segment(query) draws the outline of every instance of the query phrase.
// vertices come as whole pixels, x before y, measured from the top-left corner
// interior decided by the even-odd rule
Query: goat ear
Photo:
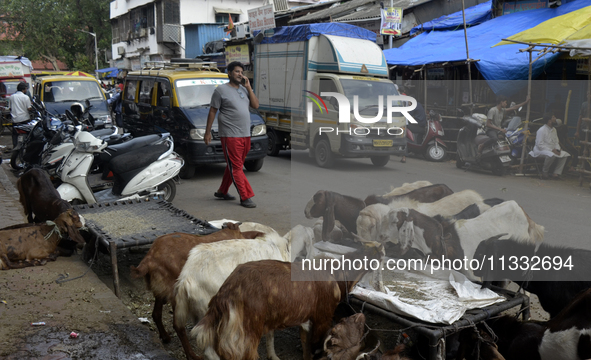
[[[322,234],[323,240],[328,241],[330,234],[334,228],[335,224],[335,217],[334,213],[335,203],[334,197],[332,193],[327,191],[325,195],[326,206],[325,211],[323,217],[323,225]]]

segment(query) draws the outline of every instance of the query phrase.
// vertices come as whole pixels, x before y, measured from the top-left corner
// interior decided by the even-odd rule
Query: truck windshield
[[[210,104],[212,95],[216,87],[230,81],[227,79],[184,79],[176,81],[176,89],[179,105],[182,107],[196,107]]]
[[[15,93],[16,93],[19,82],[5,82],[0,85],[0,95],[11,95]],[[3,88],[4,86],[5,88],[5,89]]]
[[[52,81],[50,82],[45,82],[43,92],[44,92],[43,101],[46,102],[71,102],[97,99],[101,100],[104,99],[103,95],[98,83],[91,81]]]
[[[347,97],[351,105],[351,109],[353,109],[354,100],[354,96],[357,95],[359,100],[358,108],[360,112],[371,109],[373,108],[376,113],[379,103],[379,96],[383,96],[383,106],[387,107],[387,95],[400,95],[393,83],[389,81],[366,80],[354,79],[341,79],[341,83],[343,87],[345,96]],[[393,106],[401,106],[394,102]]]

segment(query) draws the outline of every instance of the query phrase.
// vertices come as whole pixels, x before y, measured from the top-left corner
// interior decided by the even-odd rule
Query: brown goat
[[[158,329],[160,337],[165,344],[172,340],[164,327],[162,321],[162,309],[164,304],[170,301],[174,315],[175,308],[175,300],[173,294],[175,282],[179,276],[192,248],[201,244],[233,239],[253,239],[264,234],[256,231],[240,232],[238,225],[229,223],[227,228],[205,236],[182,233],[173,233],[161,236],[157,238],[144,258],[137,267],[131,266],[131,278],[145,277],[148,289],[152,291],[155,298],[154,309],[152,315],[154,321]],[[174,328],[182,343],[188,358],[200,359],[192,350],[184,327],[177,327],[175,324]]]
[[[17,181],[17,187],[20,195],[19,200],[22,204],[29,223],[48,221],[54,221],[61,214],[67,212],[71,218],[67,233],[72,240],[83,245],[85,242],[78,229],[83,226],[77,213],[67,201],[62,199],[58,192],[53,185],[46,172],[36,168],[32,168],[23,174]]]
[[[437,184],[433,185],[427,186],[408,192],[409,193],[393,196],[369,195],[365,200],[365,205],[370,205],[380,203],[388,205],[391,202],[403,198],[407,198],[425,203],[431,203],[439,200],[446,196],[450,195],[454,193],[449,187],[444,184]]]
[[[198,345],[205,350],[205,355],[209,358],[214,358],[214,351],[221,359],[234,359],[253,360],[258,359],[257,349],[262,335],[274,330],[300,325],[304,360],[310,360],[313,349],[321,346],[323,337],[331,326],[334,312],[339,302],[345,300],[356,283],[369,269],[355,270],[342,270],[331,276],[328,270],[320,271],[305,270],[302,262],[291,263],[274,260],[260,260],[239,265],[226,280],[215,296],[211,299],[207,313],[191,332],[191,336],[196,336]],[[363,249],[344,256],[353,263],[357,259],[380,259],[383,254],[383,246],[371,246],[369,251]],[[291,281],[295,279],[303,281]]]
[[[343,319],[330,330],[328,335],[324,341],[324,355],[320,360],[355,360],[363,346],[363,340],[365,332],[365,317],[363,313],[358,313]]]
[[[54,221],[55,225],[51,224],[21,224],[0,229],[0,270],[13,269],[44,264],[45,258],[54,262],[59,253],[56,249],[63,234],[67,232],[71,222],[70,214],[66,211],[58,216]]]

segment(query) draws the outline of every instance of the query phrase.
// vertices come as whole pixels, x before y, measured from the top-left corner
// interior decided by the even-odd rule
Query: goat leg
[[[176,322],[173,321],[173,327],[177,334],[180,340],[186,356],[188,360],[203,360],[202,358],[196,355],[191,346],[186,330],[184,326],[177,326]],[[173,306],[173,320],[174,318],[174,311],[175,311]]]
[[[306,324],[302,324],[300,328],[300,336],[302,345],[303,355],[303,360],[312,360],[311,351],[312,332],[310,329],[310,323],[309,320]]]
[[[166,302],[165,298],[155,297],[154,310],[153,308],[152,316],[153,320],[157,327],[159,334],[159,336],[164,344],[170,343],[171,339],[170,335],[166,331],[162,321],[162,314],[163,306]]]
[[[266,341],[267,359],[272,360],[280,360],[276,354],[274,346],[274,331],[271,331],[266,334]]]

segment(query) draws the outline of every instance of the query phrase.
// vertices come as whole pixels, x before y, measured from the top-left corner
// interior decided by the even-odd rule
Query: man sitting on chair
[[[557,123],[556,117],[551,113],[545,113],[543,116],[543,121],[545,124],[537,131],[536,135],[535,148],[529,153],[533,157],[545,157],[542,173],[542,178],[546,180],[550,178],[548,174],[552,166],[556,162],[551,179],[559,179],[567,160],[567,158],[570,154],[560,149],[559,141],[555,127]]]

